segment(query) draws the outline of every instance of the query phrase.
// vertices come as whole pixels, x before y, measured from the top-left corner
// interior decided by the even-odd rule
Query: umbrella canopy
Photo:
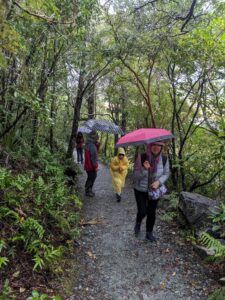
[[[147,144],[159,141],[170,139],[174,137],[170,131],[164,129],[148,128],[142,128],[133,131],[125,135],[119,139],[116,145],[116,147],[122,147],[132,145],[140,145]]]
[[[91,132],[92,130],[90,128],[86,127],[82,126],[84,127],[79,127],[77,131],[77,132],[86,133],[87,134]]]
[[[92,130],[94,130],[108,133],[117,134],[124,134],[120,127],[112,122],[107,120],[102,120],[90,119],[84,123],[84,126]]]

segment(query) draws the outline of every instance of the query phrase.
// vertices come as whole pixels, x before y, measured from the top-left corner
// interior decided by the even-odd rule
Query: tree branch
[[[42,15],[40,14],[35,13],[30,11],[23,7],[17,2],[16,1],[12,1],[12,3],[20,9],[27,14],[31,15],[32,16],[43,20],[49,22],[47,23],[56,24],[66,24],[70,25],[74,23],[74,21],[68,22],[61,22],[47,16],[43,14]]]
[[[150,4],[154,4],[153,3],[158,1],[156,0],[152,0],[150,1],[149,1],[145,3],[144,4],[134,8],[134,12],[136,12],[141,9]]]
[[[221,168],[215,173],[213,175],[210,179],[202,183],[197,184],[199,183],[196,181],[193,183],[189,190],[191,192],[196,189],[200,187],[204,186],[210,183],[224,170],[225,166],[224,166]]]
[[[193,12],[194,14],[194,9],[197,2],[197,0],[193,0],[190,8],[189,11],[185,17],[177,16],[176,19],[185,21],[181,28],[181,32],[184,32],[184,29],[187,24],[188,24],[192,17],[194,17]]]

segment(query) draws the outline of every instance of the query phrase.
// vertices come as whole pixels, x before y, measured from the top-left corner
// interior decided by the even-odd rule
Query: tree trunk
[[[104,147],[104,156],[107,157],[107,153],[108,139],[108,135],[107,133],[105,142]]]
[[[51,101],[50,116],[50,117],[52,120],[56,118],[55,115],[55,99],[56,101],[55,96],[56,88],[55,75],[53,78],[53,90],[52,88],[53,96]],[[51,123],[50,129],[49,136],[50,150],[52,154],[54,151],[54,136],[53,125]]]
[[[93,119],[95,116],[95,84],[93,84],[90,88],[89,93],[88,100],[87,98],[88,108],[88,119]]]
[[[78,86],[77,94],[74,107],[74,112],[72,128],[71,134],[68,147],[67,153],[66,157],[69,158],[73,157],[72,156],[74,144],[77,132],[79,120],[80,120],[80,112],[82,104],[84,93],[84,71],[80,71]]]

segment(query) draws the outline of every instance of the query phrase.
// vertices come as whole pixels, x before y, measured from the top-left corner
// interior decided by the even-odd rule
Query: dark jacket
[[[87,171],[93,171],[97,169],[98,167],[98,151],[96,146],[93,142],[89,142],[86,144],[85,151],[85,158],[84,169]]]
[[[76,148],[79,149],[83,147],[84,141],[83,137],[77,137],[76,140]]]

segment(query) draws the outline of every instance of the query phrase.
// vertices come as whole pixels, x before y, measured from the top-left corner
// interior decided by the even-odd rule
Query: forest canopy
[[[224,87],[225,38],[224,1],[213,1],[138,1],[134,0],[118,1],[97,1],[93,0],[79,1],[32,1],[11,1],[1,0],[0,29],[0,78],[0,136],[2,148],[14,151],[27,151],[35,155],[41,147],[47,147],[53,153],[67,149],[67,158],[72,156],[73,142],[78,128],[86,120],[91,118],[112,120],[126,132],[142,127],[156,127],[170,129],[176,138],[169,145],[169,155],[172,166],[172,188],[179,190],[197,191],[216,198],[223,198],[225,174],[224,170],[225,110]],[[114,141],[111,136],[102,135],[102,153],[106,156],[113,155]]]

